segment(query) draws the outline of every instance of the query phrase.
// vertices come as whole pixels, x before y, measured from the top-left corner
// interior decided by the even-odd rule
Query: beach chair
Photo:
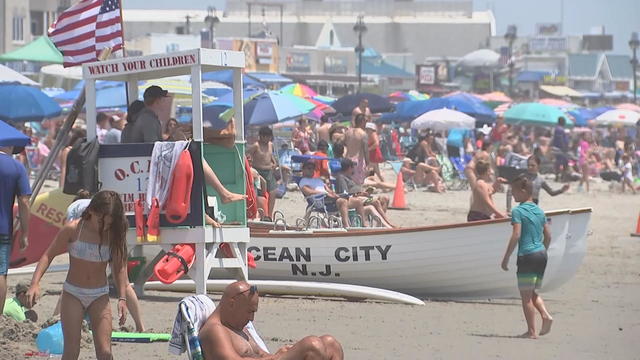
[[[447,189],[455,190],[459,188],[460,184],[459,178],[457,177],[456,170],[451,162],[447,157],[442,154],[437,154],[436,158],[441,168],[441,175],[446,185]]]
[[[464,172],[465,167],[465,163],[461,157],[450,157],[449,159],[455,170],[456,176],[456,185],[453,189],[461,190],[465,190],[469,188],[469,183]]]
[[[186,352],[188,360],[203,360],[204,357],[198,336],[199,330],[207,319],[215,309],[215,303],[206,295],[192,295],[182,299],[178,306],[178,313],[174,322],[174,326],[172,334],[172,338],[169,343],[169,352],[175,355],[179,355]],[[262,350],[269,352],[264,342],[257,332],[251,321],[244,327],[247,331]]]

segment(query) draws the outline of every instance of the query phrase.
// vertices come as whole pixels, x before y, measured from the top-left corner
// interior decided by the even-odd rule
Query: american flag
[[[61,51],[64,57],[64,67],[74,66],[87,62],[95,61],[102,50],[109,47],[114,51],[121,49],[123,45],[122,27],[119,0],[82,0],[62,13],[48,31],[48,35],[57,48]]]

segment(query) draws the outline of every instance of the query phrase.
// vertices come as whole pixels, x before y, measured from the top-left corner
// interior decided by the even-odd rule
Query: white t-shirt
[[[623,165],[623,177],[628,179],[631,181],[633,181],[632,170],[632,166],[630,162],[628,162]]]
[[[299,186],[301,190],[304,186],[308,186],[314,190],[319,192],[326,193],[325,184],[322,179],[318,178],[302,178],[299,183]]]

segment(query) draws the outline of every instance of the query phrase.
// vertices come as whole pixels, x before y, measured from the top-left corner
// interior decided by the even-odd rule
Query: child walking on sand
[[[527,325],[527,332],[521,335],[522,337],[534,339],[539,335],[549,334],[553,319],[546,309],[543,301],[536,291],[540,289],[547,262],[547,251],[551,238],[550,232],[544,212],[534,203],[532,198],[533,186],[532,182],[524,174],[517,177],[512,183],[512,191],[514,199],[521,204],[512,210],[512,221],[513,231],[503,258],[501,266],[504,271],[508,271],[508,265],[509,259],[517,244],[518,247],[517,268],[518,287],[521,297],[523,310]],[[536,310],[540,313],[542,320],[542,326],[539,334],[536,334],[536,323],[535,318]]]

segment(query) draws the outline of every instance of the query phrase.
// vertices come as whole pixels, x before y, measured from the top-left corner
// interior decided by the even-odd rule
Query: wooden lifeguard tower
[[[231,270],[237,279],[247,279],[247,245],[250,239],[247,225],[245,201],[220,205],[218,209],[226,216],[226,223],[232,224],[217,229],[205,224],[205,205],[217,195],[213,188],[204,185],[202,162],[207,161],[225,187],[232,192],[245,193],[244,154],[245,150],[243,112],[242,73],[245,63],[245,55],[241,52],[206,49],[194,49],[181,52],[115,59],[83,64],[83,75],[86,91],[87,141],[96,138],[96,80],[127,81],[129,102],[138,99],[138,81],[185,75],[191,75],[193,140],[189,146],[194,168],[194,178],[191,195],[191,206],[189,214],[181,224],[171,224],[161,217],[159,242],[137,242],[133,214],[133,205],[136,199],[145,199],[150,161],[154,143],[100,145],[98,164],[99,179],[102,190],[114,190],[120,194],[130,225],[127,235],[128,248],[136,254],[142,254],[142,247],[159,246],[158,252],[167,251],[177,244],[186,243],[195,244],[195,260],[188,274],[195,282],[197,295],[206,293],[206,282],[212,269],[222,268]],[[231,149],[204,142],[203,133],[201,75],[206,71],[233,70],[234,105],[236,130],[235,145]],[[144,283],[151,269],[161,257],[157,255],[142,272],[141,279],[135,282],[137,293],[142,296]],[[216,256],[221,243],[228,243],[234,258],[224,258]]]

